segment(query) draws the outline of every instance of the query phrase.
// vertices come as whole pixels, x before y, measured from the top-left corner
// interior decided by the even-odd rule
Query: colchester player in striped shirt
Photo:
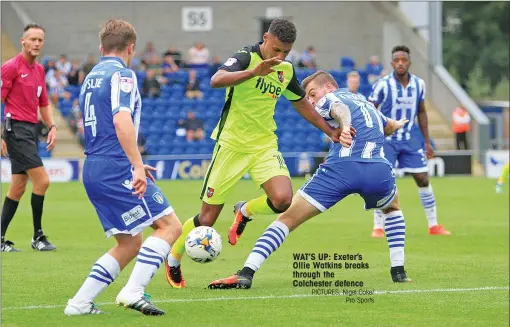
[[[427,115],[425,107],[425,97],[426,91],[425,82],[420,78],[410,73],[409,68],[411,64],[410,51],[407,46],[395,46],[392,50],[392,65],[394,72],[380,79],[374,86],[368,100],[386,116],[395,120],[408,119],[408,123],[401,129],[391,136],[387,137],[384,147],[384,155],[394,167],[398,160],[398,166],[402,171],[411,173],[419,189],[419,194],[428,221],[429,235],[451,235],[443,226],[438,224],[435,198],[433,190],[429,181],[427,159],[433,158],[433,149],[429,140]],[[380,211],[376,210],[374,214],[374,225],[372,237],[384,237],[384,231],[383,218]],[[420,128],[423,139],[414,137],[413,132]],[[425,152],[422,146],[423,140],[425,144]]]

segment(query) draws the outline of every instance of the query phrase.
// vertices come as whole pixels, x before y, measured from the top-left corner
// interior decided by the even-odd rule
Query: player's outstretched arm
[[[332,136],[332,131],[334,130],[323,118],[323,117],[318,114],[310,102],[306,98],[302,98],[301,100],[291,102],[296,111],[304,118],[313,125],[321,130],[325,133],[330,137]]]
[[[346,130],[350,128],[352,119],[351,118],[351,113],[348,107],[344,104],[339,102],[334,102],[336,103],[331,104],[330,111],[331,116],[340,124],[339,128],[343,129],[341,130]]]
[[[275,71],[272,67],[281,63],[281,60],[275,57],[275,58],[266,59],[259,63],[255,68],[247,70],[232,71],[237,68],[232,68],[224,69],[225,65],[218,70],[211,79],[210,83],[211,87],[216,88],[230,87],[235,86],[247,80],[257,76],[265,76]],[[238,67],[240,68],[247,65],[245,64]]]
[[[390,136],[391,135],[397,130],[404,126],[408,121],[407,119],[395,120],[389,118],[385,118],[387,119],[387,123],[385,127],[384,128],[384,132],[386,136]]]
[[[336,143],[340,142],[343,145],[348,147],[352,142],[352,136],[355,132],[350,129],[350,122],[347,126],[345,130],[340,128],[336,128],[331,127],[315,109],[312,105],[305,97],[300,100],[296,101],[292,101],[293,106],[297,112],[309,122],[313,125],[318,128],[331,138],[332,141]]]
[[[238,85],[251,78],[255,76],[253,70],[248,70],[231,72],[224,70],[220,69],[213,75],[210,82],[210,86],[213,88],[223,88],[230,87]]]

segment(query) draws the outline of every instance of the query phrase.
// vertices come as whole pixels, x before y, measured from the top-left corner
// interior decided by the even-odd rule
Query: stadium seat
[[[143,82],[145,80],[146,76],[146,72],[144,71],[137,71],[135,72],[137,79],[138,83]]]
[[[345,82],[347,77],[347,72],[338,70],[333,70],[329,73],[334,77],[337,82],[338,83]]]
[[[365,85],[369,84],[368,79],[368,75],[366,71],[364,70],[358,70],[358,72],[360,76],[360,83],[361,85]]]
[[[356,65],[354,59],[351,57],[346,56],[342,56],[340,60],[340,66],[344,71],[347,70],[352,70],[354,69]]]
[[[48,158],[52,156],[50,151],[49,151],[46,149],[47,145],[47,143],[39,142],[38,145],[38,152],[40,157],[43,158]]]
[[[368,98],[372,90],[372,86],[367,84],[362,84],[364,85],[360,85],[360,87],[359,92],[364,95],[364,96]]]
[[[173,147],[172,150],[171,154],[184,154],[184,148],[180,147]]]

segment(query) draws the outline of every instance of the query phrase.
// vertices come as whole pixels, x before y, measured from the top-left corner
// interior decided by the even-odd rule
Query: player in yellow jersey
[[[506,180],[508,179],[510,164],[508,161],[504,166],[501,174],[499,178],[498,179],[496,186],[496,193],[503,193],[503,187]]]
[[[263,37],[263,42],[241,49],[225,62],[211,79],[211,87],[216,88],[226,88],[226,98],[220,120],[212,134],[212,138],[217,140],[210,165],[206,173],[201,194],[202,206],[200,214],[184,222],[182,236],[175,242],[167,261],[167,280],[171,286],[181,288],[185,286],[181,271],[180,262],[185,249],[185,238],[192,229],[199,226],[212,226],[218,217],[229,194],[238,181],[248,172],[256,184],[262,187],[265,192],[263,196],[247,202],[239,202],[234,207],[235,219],[228,235],[229,244],[235,245],[253,215],[282,213],[290,206],[293,195],[293,191],[287,167],[277,145],[276,124],[273,117],[277,100],[282,95],[291,101],[296,111],[311,123],[329,136],[334,142],[338,142],[342,131],[333,129],[314,109],[305,96],[304,91],[296,78],[292,63],[283,61],[291,50],[296,38],[296,29],[293,23],[284,19],[276,19],[271,24],[268,31]]]

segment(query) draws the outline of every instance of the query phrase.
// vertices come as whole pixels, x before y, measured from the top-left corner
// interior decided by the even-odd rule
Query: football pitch
[[[249,181],[242,181],[231,195],[215,227],[223,238],[223,250],[218,259],[210,264],[196,264],[188,258],[183,259],[183,272],[188,287],[182,290],[169,288],[163,269],[159,270],[147,289],[156,305],[167,312],[163,317],[148,317],[113,305],[117,294],[127,281],[133,265],[129,265],[95,302],[107,315],[95,316],[65,317],[63,311],[67,300],[74,295],[88,274],[93,263],[114,244],[114,240],[105,238],[98,220],[81,183],[53,184],[46,198],[43,221],[44,231],[58,248],[54,253],[33,252],[30,247],[32,228],[29,188],[6,235],[23,253],[2,253],[1,293],[2,297],[2,326],[102,326],[219,326],[464,326],[509,326],[509,191],[507,185],[504,194],[495,194],[495,181],[482,178],[432,178],[438,209],[439,222],[452,232],[452,236],[428,236],[425,217],[414,181],[409,178],[398,179],[399,195],[406,221],[406,269],[413,282],[405,285],[393,284],[390,277],[388,248],[385,239],[370,238],[373,219],[372,213],[364,211],[361,196],[351,196],[325,213],[311,220],[290,235],[281,248],[271,256],[256,275],[251,290],[209,290],[205,287],[212,280],[231,275],[242,267],[256,240],[275,217],[261,215],[248,225],[244,235],[234,248],[227,243],[227,231],[233,219],[232,206],[238,200],[248,200],[262,193]],[[182,221],[196,214],[200,207],[201,181],[158,182]],[[334,262],[344,264],[343,268],[322,267],[314,269],[313,264],[323,252],[329,255],[361,254],[363,259],[357,261],[339,260]],[[304,281],[312,278],[294,278],[294,272],[320,272],[316,281],[332,281],[332,287],[297,287],[294,280]],[[363,287],[335,286],[335,281],[363,281]],[[295,254],[315,253],[315,260],[295,260]],[[345,263],[356,263],[366,269],[345,269]],[[294,179],[295,190],[303,183],[303,179]],[[303,268],[303,264],[313,265],[310,269]],[[3,195],[8,188],[3,183]],[[332,295],[317,295],[318,291]]]

